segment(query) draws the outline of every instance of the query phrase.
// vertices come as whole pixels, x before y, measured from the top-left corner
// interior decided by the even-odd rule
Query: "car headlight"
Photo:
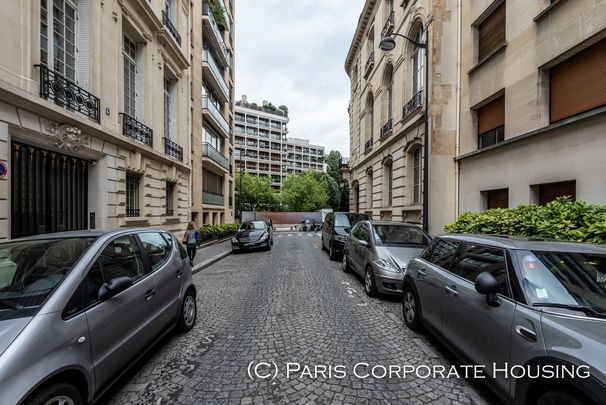
[[[372,261],[379,267],[387,271],[394,272],[400,272],[400,269],[393,263],[391,261],[379,258],[376,258]]]
[[[231,241],[233,242],[231,243],[237,243],[238,241],[239,240],[235,237],[232,237]]]
[[[260,239],[261,240],[265,240],[270,236],[268,235],[270,234],[266,233],[262,235]]]

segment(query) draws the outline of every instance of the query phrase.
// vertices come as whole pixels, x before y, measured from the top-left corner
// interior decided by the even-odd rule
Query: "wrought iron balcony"
[[[34,65],[40,68],[40,96],[46,99],[52,100],[58,105],[67,109],[81,113],[100,123],[100,99],[93,95],[62,75],[53,71],[44,65]]]
[[[165,150],[165,154],[173,157],[180,160],[183,160],[183,148],[179,145],[171,140],[171,139],[164,137],[163,140],[164,140]]]
[[[203,192],[202,199],[202,203],[205,204],[221,206],[225,205],[224,204],[224,195],[221,195],[204,191]]]
[[[126,216],[129,217],[139,217],[140,215],[140,209],[138,208],[126,208]]]
[[[411,115],[414,112],[423,105],[423,90],[421,90],[415,94],[412,98],[403,108],[403,117],[404,119]]]
[[[373,68],[375,63],[374,58],[374,51],[370,54],[365,66],[365,71],[364,75],[365,79],[369,75]]]
[[[135,139],[148,145],[153,147],[153,130],[140,122],[134,118],[125,113],[120,113],[122,119],[123,135]]]
[[[203,146],[202,151],[202,156],[210,159],[215,162],[222,167],[227,170],[229,169],[229,159],[211,145],[208,143],[203,143],[202,146]]]
[[[382,37],[386,37],[384,36],[391,34],[395,24],[395,15],[394,11],[391,11],[383,28],[381,34]]]
[[[392,133],[393,125],[393,119],[390,118],[387,122],[381,129],[380,137],[381,139],[386,137],[390,135]]]
[[[166,11],[162,10],[162,22],[167,28],[175,40],[178,45],[181,46],[181,37],[176,28],[171,21],[166,12]]]
[[[364,153],[366,153],[372,150],[373,143],[373,139],[372,138],[365,142],[364,149]]]

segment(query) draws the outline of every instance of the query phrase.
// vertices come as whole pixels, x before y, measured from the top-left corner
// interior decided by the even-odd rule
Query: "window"
[[[163,237],[159,233],[151,232],[145,232],[138,235],[141,242],[151,262],[152,270],[155,270],[159,268],[169,259],[171,251],[171,247]]]
[[[130,172],[126,172],[126,217],[135,217],[140,216],[139,201],[139,189],[140,175],[136,173]]]
[[[209,127],[205,126],[204,129],[204,142],[210,144],[213,148],[219,152],[223,153],[223,147],[224,145],[223,138],[219,136],[212,130]]]
[[[366,191],[367,199],[367,207],[370,209],[374,208],[373,207],[373,172],[374,171],[370,170],[367,173]]]
[[[366,126],[366,142],[372,142],[373,137],[374,121],[374,98],[372,93],[369,93],[367,97],[366,104],[366,116],[365,120]]]
[[[171,182],[166,182],[166,199],[165,203],[166,207],[166,215],[169,216],[173,216],[174,214],[174,193],[175,183]]]
[[[113,278],[122,277],[129,277],[134,283],[145,276],[146,272],[139,249],[135,240],[134,236],[130,235],[117,238],[113,241],[104,249],[99,258],[98,263],[100,267],[104,281],[108,281]]]
[[[52,69],[56,72],[63,75],[74,82],[76,81],[76,31],[77,9],[75,1],[63,0],[41,0],[41,62],[50,67],[52,60]]]
[[[386,72],[384,80],[385,90],[386,88],[385,97],[385,110],[387,123],[393,119],[393,90],[394,80],[393,69],[392,65],[389,65]]]
[[[412,203],[417,204],[421,203],[422,189],[422,174],[421,151],[421,147],[417,146],[410,155],[412,162]]]
[[[481,62],[490,56],[504,44],[506,40],[506,4],[504,0],[485,20],[478,25],[478,62]]]
[[[175,107],[172,98],[172,90],[173,86],[171,80],[167,78],[164,78],[164,90],[163,94],[164,100],[164,136],[171,140],[175,139],[174,123],[173,119]]]
[[[426,50],[420,47],[415,46],[413,51],[412,60],[412,71],[413,75],[412,80],[413,96],[423,90],[424,84],[424,68],[425,54]],[[420,43],[425,43],[425,35],[421,27],[419,27],[418,31],[413,40]]]
[[[507,188],[503,189],[499,189],[486,191],[482,192],[485,196],[486,206],[487,209],[504,208],[508,208],[508,203],[509,199],[508,190]]]
[[[505,97],[501,96],[487,104],[477,110],[478,122],[478,148],[481,149],[486,147],[504,141],[505,110]]]
[[[136,117],[135,109],[136,87],[136,44],[126,36],[124,36],[123,47],[124,77],[124,112],[128,115],[134,118]]]
[[[474,283],[477,276],[483,272],[487,272],[493,275],[497,281],[499,286],[498,292],[503,295],[509,296],[507,285],[507,268],[504,250],[500,249],[474,245],[470,244],[465,244],[453,271],[457,275],[472,283]]]
[[[538,191],[538,201],[540,205],[544,205],[554,200],[558,197],[565,196],[569,196],[573,201],[576,200],[576,181],[567,181],[565,182],[561,182],[542,184],[533,187]]]
[[[449,239],[437,238],[439,239],[435,239],[430,249],[425,252],[423,258],[437,266],[447,270],[451,268],[459,246],[460,246],[461,242]]]
[[[369,234],[368,230],[364,224],[360,224],[356,226],[356,231],[354,235],[355,238],[359,240],[366,241],[370,241]]]
[[[384,164],[385,193],[386,197],[385,202],[386,200],[386,206],[393,206],[393,161],[389,160]]]
[[[223,187],[223,177],[212,172],[207,170],[203,170],[203,191],[217,195],[224,196]]]
[[[606,105],[606,67],[606,38],[552,68],[550,72],[550,119],[552,123],[601,106]]]

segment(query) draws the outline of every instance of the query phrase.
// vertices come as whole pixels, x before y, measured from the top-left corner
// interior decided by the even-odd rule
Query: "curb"
[[[205,261],[196,265],[192,268],[192,274],[195,274],[215,263],[221,260],[231,254],[233,252],[230,250],[228,250]]]
[[[222,239],[213,240],[213,241],[196,246],[196,249],[199,249],[214,245],[215,244],[224,242],[232,238],[232,236],[229,236]]]

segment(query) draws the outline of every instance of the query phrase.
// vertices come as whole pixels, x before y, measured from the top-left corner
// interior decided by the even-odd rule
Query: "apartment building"
[[[426,0],[366,0],[345,63],[345,69],[351,81],[349,112],[350,128],[350,153],[349,170],[345,178],[349,181],[351,210],[367,213],[377,219],[389,219],[422,224],[433,233],[439,233],[443,225],[454,220],[455,216],[455,154],[457,94],[456,90],[457,76],[456,51],[457,25],[455,0],[434,1]],[[407,39],[394,35],[395,49],[384,53],[379,47],[381,39],[392,34],[405,35]]]
[[[595,204],[606,204],[606,160],[603,155],[606,148],[606,31],[606,3],[564,0],[550,1],[481,0],[463,3],[462,13],[461,144],[457,162],[460,172],[459,199],[461,212],[534,203],[544,204],[563,194]]]
[[[192,218],[198,225],[234,223],[234,181],[233,177],[234,75],[235,66],[234,53],[234,0],[205,0],[192,3],[192,52],[191,56],[192,86],[192,105],[191,160]]]
[[[272,109],[261,107],[247,101],[246,96],[240,101],[236,102],[235,109],[235,161],[236,169],[260,176],[272,177],[272,188],[279,190],[285,178],[291,174],[300,174],[306,171],[325,172],[324,151],[323,146],[311,144],[308,140],[296,138],[287,138],[288,131],[287,126],[289,120],[287,111],[279,109]]]
[[[79,229],[154,226],[174,231],[182,230],[189,217],[190,137],[190,114],[189,39],[190,3],[179,0],[126,1],[121,0],[42,0],[4,2],[0,13],[3,24],[0,48],[0,159],[7,169],[0,180],[0,240],[35,234]]]

